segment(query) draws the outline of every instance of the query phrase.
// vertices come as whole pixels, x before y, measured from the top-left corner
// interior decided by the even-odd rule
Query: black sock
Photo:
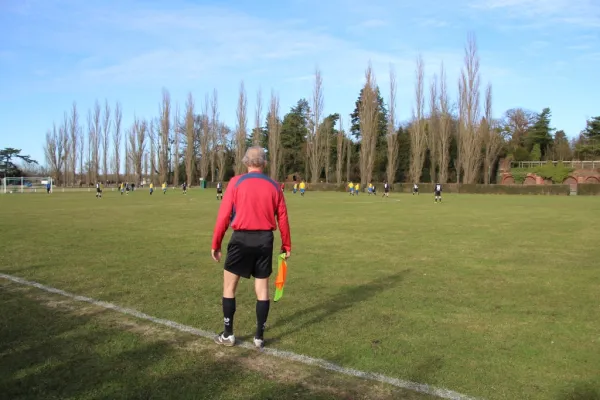
[[[263,339],[263,336],[268,315],[270,306],[270,300],[266,300],[262,301],[257,299],[256,306],[257,328],[255,337],[259,339]]]
[[[224,318],[224,336],[227,337],[233,334],[233,324],[234,316],[236,309],[236,303],[235,298],[227,298],[223,297],[222,301],[222,305]]]

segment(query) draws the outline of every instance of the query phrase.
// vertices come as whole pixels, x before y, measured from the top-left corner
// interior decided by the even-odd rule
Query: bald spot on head
[[[252,169],[263,169],[266,164],[266,159],[264,149],[259,146],[253,146],[248,148],[242,161],[247,168]]]

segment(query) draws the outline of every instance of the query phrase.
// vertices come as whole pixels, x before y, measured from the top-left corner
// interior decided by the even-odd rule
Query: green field
[[[305,198],[287,193],[293,245],[285,297],[271,308],[266,335],[267,346],[324,359],[348,367],[439,387],[486,399],[600,399],[600,261],[600,202],[595,197],[446,195],[443,204],[434,204],[432,195],[394,195],[388,200],[362,195],[354,199],[343,193],[309,192]],[[10,398],[259,398],[367,398],[424,399],[428,397],[275,359],[242,349],[219,349],[208,340],[176,333],[109,312],[78,304],[0,279],[0,393],[8,393]],[[110,191],[99,201],[93,193],[9,194],[0,196],[0,272],[5,273],[210,331],[221,331],[221,266],[210,259],[210,240],[218,206],[213,190],[193,191],[185,197],[178,191],[150,195],[140,190],[125,197]],[[255,324],[253,288],[249,281],[241,282],[235,324],[236,336],[250,338]],[[73,372],[77,378],[65,389],[60,385]]]

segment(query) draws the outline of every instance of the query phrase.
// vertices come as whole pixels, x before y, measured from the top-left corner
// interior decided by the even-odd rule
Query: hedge
[[[577,187],[577,194],[580,195],[600,195],[600,184],[578,184]]]
[[[442,185],[443,189],[443,193],[458,193],[481,194],[511,194],[534,195],[540,194],[549,195],[570,195],[570,185],[494,185],[472,184],[462,184],[450,183]],[[343,192],[347,191],[347,184],[340,185],[329,183],[322,183],[310,184],[306,185],[309,191],[334,191]],[[412,193],[413,184],[408,183],[396,183],[391,186],[391,192],[402,193]],[[433,193],[434,184],[430,183],[421,183],[419,186],[419,193]],[[383,184],[375,184],[377,191],[381,193],[383,190]],[[286,190],[291,190],[294,184],[286,182]],[[361,192],[366,191],[365,187],[361,187]]]
[[[501,185],[465,184],[447,183],[443,185],[443,193],[487,194],[509,194],[532,195],[570,195],[570,185],[564,184],[530,185],[522,185],[518,184],[510,185]],[[347,183],[339,185],[332,183],[317,183],[315,184],[307,183],[307,189],[310,191],[332,191],[343,192],[347,191]],[[577,189],[578,195],[600,195],[600,184],[578,184]],[[391,191],[398,193],[411,193],[413,185],[410,183],[396,183],[391,185]],[[434,184],[430,183],[421,183],[419,186],[419,193],[433,193]],[[293,187],[293,183],[287,182],[285,186],[286,191],[291,191]],[[375,184],[376,188],[379,193],[383,193],[383,184]],[[216,188],[216,183],[207,182],[207,188],[212,189]],[[366,188],[361,187],[361,192],[366,192]],[[228,182],[224,182],[225,188]]]

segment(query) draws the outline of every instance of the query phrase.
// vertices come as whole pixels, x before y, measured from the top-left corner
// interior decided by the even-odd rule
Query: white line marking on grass
[[[267,347],[262,350],[263,353],[283,359],[294,361],[332,371],[345,375],[388,384],[396,387],[451,400],[474,400],[476,399],[454,391],[442,388],[438,388],[427,384],[422,384],[390,377],[381,374],[361,371],[340,366],[325,360]],[[1,278],[23,285],[37,288],[46,292],[57,294],[77,301],[89,303],[100,307],[165,326],[200,337],[213,339],[216,333],[203,330],[188,326],[169,320],[154,317],[136,310],[122,307],[114,304],[78,295],[13,276],[0,273]],[[248,342],[238,342],[241,347],[254,350],[254,345]]]

